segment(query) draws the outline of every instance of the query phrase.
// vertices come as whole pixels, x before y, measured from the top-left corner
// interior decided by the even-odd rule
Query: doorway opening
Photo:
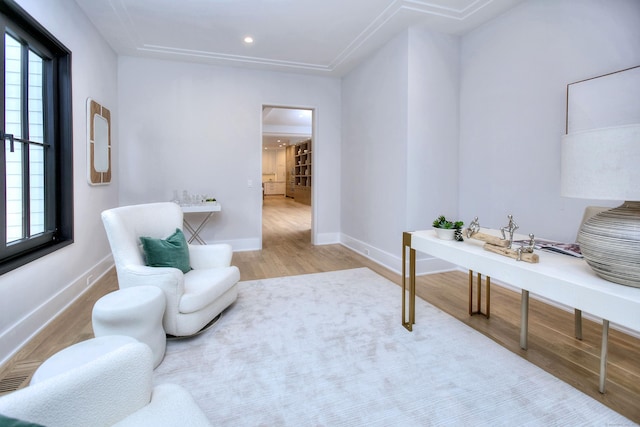
[[[262,111],[262,189],[263,195],[262,218],[262,249],[285,242],[307,244],[313,242],[312,186],[313,176],[313,137],[314,116],[312,108],[274,106],[264,105]]]

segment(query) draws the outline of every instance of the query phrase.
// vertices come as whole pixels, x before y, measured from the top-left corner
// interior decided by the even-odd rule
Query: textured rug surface
[[[168,341],[165,359],[155,371],[155,383],[173,382],[187,388],[214,424],[224,426],[423,426],[436,425],[547,426],[634,425],[630,421],[586,395],[508,351],[484,336],[419,298],[416,302],[416,325],[411,333],[401,326],[401,288],[366,268],[243,282],[239,283],[239,297],[212,329],[194,338]]]

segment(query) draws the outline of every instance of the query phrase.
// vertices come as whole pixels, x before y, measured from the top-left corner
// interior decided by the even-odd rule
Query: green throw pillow
[[[43,425],[24,421],[10,417],[5,416],[0,413],[0,426],[3,427],[41,427]]]
[[[183,233],[180,229],[176,229],[175,233],[165,239],[159,239],[148,237],[139,237],[142,243],[146,261],[146,265],[154,267],[172,267],[180,269],[184,274],[191,270],[188,247],[186,239]]]

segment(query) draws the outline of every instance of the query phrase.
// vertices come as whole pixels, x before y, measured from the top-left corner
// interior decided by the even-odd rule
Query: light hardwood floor
[[[598,392],[599,357],[601,334],[601,325],[585,319],[582,342],[573,338],[573,314],[532,299],[530,303],[529,350],[523,351],[519,347],[520,294],[494,285],[491,290],[491,319],[468,315],[468,276],[466,272],[455,271],[417,278],[417,295],[424,299],[517,354],[636,422],[640,424],[640,340],[614,330],[610,331],[607,392],[603,395]],[[312,273],[362,267],[368,267],[397,284],[402,283],[399,275],[340,245],[314,246],[310,244],[310,207],[279,196],[267,196],[264,201],[263,222],[263,250],[234,253],[233,262],[241,270],[241,280],[247,280]],[[94,303],[99,297],[117,288],[116,271],[112,270],[33,339],[0,369],[0,394],[27,385],[29,378],[42,361],[64,347],[92,337],[91,310]],[[482,348],[468,348],[469,352],[482,351]],[[401,327],[401,314],[397,312],[399,329]],[[416,323],[415,328],[428,327]],[[401,248],[401,235],[397,246]]]

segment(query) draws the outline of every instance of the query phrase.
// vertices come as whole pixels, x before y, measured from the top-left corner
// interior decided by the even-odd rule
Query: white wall
[[[458,159],[459,65],[459,38],[417,28],[411,28],[409,32],[409,82],[408,139],[407,174],[406,178],[407,196],[405,231],[431,228],[434,219],[441,214],[453,220],[458,219]]]
[[[405,224],[406,202],[406,179],[408,120],[408,69],[408,33],[404,32],[388,43],[379,51],[343,78],[342,87],[342,178],[341,195],[342,205],[341,220],[342,242],[347,246],[364,253],[384,263],[400,246],[400,236]]]
[[[117,183],[101,187],[91,187],[87,184],[86,135],[86,99],[92,97],[110,109],[112,113],[112,126],[114,130],[118,127],[117,93],[117,61],[114,53],[97,33],[73,0],[17,0],[19,4],[72,52],[74,167],[74,244],[10,272],[0,276],[0,364],[4,361],[33,335],[40,328],[88,287],[88,282],[94,281],[109,268],[111,260],[109,247],[103,231],[100,215],[101,211],[117,204]],[[118,139],[114,133],[112,141],[117,147]]]
[[[313,218],[316,243],[337,242],[340,228],[339,210],[340,172],[340,83],[338,79],[127,57],[121,57],[119,63],[120,140],[122,149],[119,153],[120,181],[128,183],[120,187],[120,205],[170,200],[174,190],[211,194],[222,204],[222,213],[214,215],[201,235],[207,242],[229,242],[236,250],[253,250],[261,248],[261,223],[262,105],[314,108],[315,125],[314,146]]]
[[[564,198],[560,194],[560,138],[565,130],[566,84],[640,64],[640,2],[636,0],[536,0],[526,2],[462,38],[461,55],[460,196],[460,211],[466,222],[479,215],[481,225],[496,228],[507,224],[506,214],[513,214],[523,234],[531,233],[553,239],[573,241],[585,206],[591,204],[608,205],[604,202]]]
[[[429,228],[434,216],[440,213],[457,217],[468,223],[478,215],[482,226],[495,228],[505,225],[507,214],[513,214],[520,226],[519,231],[555,239],[573,241],[585,206],[604,202],[562,198],[559,193],[559,168],[560,138],[564,131],[567,83],[640,64],[640,3],[636,0],[585,0],[578,3],[571,0],[537,0],[526,2],[459,39],[411,27],[369,58],[343,79],[343,132],[342,243],[394,269],[400,269],[400,237],[403,230]],[[428,262],[422,264],[422,271],[436,271],[440,265]],[[450,152],[450,157],[437,158],[439,151]]]
[[[342,243],[397,271],[401,269],[401,237],[403,231],[429,228],[436,215],[443,214],[453,217],[457,215],[458,185],[458,83],[459,43],[457,38],[413,27],[399,35],[343,79],[343,128]],[[443,266],[436,262],[425,268],[438,270]]]

